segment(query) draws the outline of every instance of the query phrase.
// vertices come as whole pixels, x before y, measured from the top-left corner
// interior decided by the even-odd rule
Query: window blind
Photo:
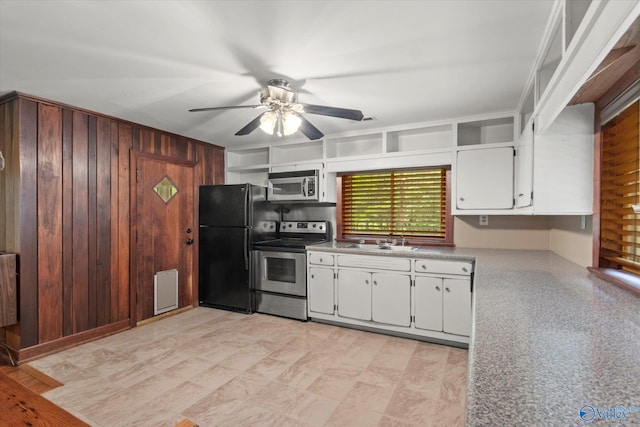
[[[446,239],[447,203],[447,168],[410,170],[343,175],[342,180],[342,237],[355,236],[397,236],[442,239]]]
[[[632,205],[640,205],[640,170],[639,105],[640,101],[637,101],[602,127],[601,207],[600,242],[600,252],[601,264],[617,267],[640,273],[640,215],[633,212]]]

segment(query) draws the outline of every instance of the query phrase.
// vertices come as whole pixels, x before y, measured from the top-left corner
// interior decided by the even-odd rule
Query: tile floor
[[[463,425],[467,376],[467,354],[466,350],[310,322],[302,322],[259,314],[247,315],[206,308],[197,308],[34,361],[29,364],[65,384],[46,393],[45,397],[94,426],[173,426],[186,417],[203,427],[214,426],[448,426]]]

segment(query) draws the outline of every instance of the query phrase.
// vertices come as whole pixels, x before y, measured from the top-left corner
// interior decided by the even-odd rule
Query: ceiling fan
[[[298,130],[311,140],[320,139],[325,135],[301,115],[306,113],[360,121],[364,118],[363,113],[359,110],[341,108],[309,104],[299,103],[297,99],[297,93],[293,91],[288,81],[281,79],[272,79],[267,82],[267,86],[260,92],[260,104],[236,106],[201,108],[190,109],[189,112],[198,112],[231,109],[258,108],[265,108],[269,110],[262,113],[234,134],[238,136],[249,134],[258,128],[271,135],[275,134],[280,137],[293,134]]]

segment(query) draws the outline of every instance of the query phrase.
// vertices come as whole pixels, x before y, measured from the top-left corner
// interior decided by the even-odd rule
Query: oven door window
[[[296,259],[278,258],[274,258],[266,257],[266,279],[273,282],[279,282],[296,283]]]

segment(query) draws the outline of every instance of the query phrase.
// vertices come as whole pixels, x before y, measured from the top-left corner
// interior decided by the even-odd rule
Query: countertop
[[[604,421],[609,425],[640,425],[640,297],[590,275],[587,270],[549,251],[532,251],[438,248],[410,253],[394,252],[389,256],[431,257],[463,259],[475,259],[474,309],[470,351],[466,426],[513,425],[541,426],[562,425],[585,425],[580,413],[583,408],[585,420],[593,416],[593,407],[623,418]],[[371,254],[375,251],[341,248],[342,242],[307,248],[315,250]]]
[[[385,256],[417,258],[433,258],[458,260],[474,262],[475,256],[468,250],[462,250],[451,247],[442,246],[442,247],[433,246],[429,247],[414,247],[408,246],[404,248],[396,245],[394,250],[389,249],[387,250],[375,248],[378,246],[373,244],[359,245],[355,245],[351,243],[339,242],[330,242],[326,243],[310,245],[306,247],[307,250],[312,251],[329,252],[351,254]]]

